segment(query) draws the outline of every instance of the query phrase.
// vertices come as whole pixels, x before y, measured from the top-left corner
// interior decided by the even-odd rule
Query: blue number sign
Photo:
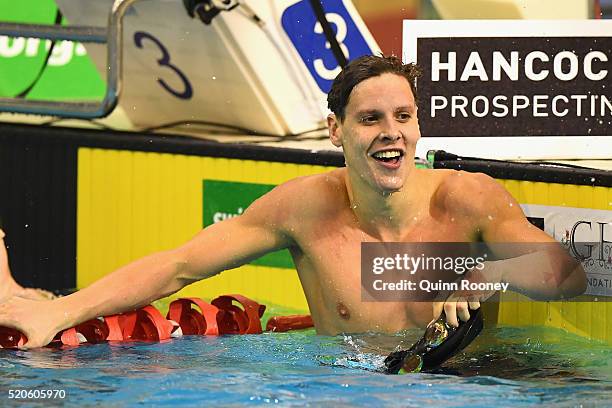
[[[285,9],[281,18],[282,26],[322,92],[327,93],[335,76],[339,73],[341,69],[332,52],[331,47],[324,34],[321,25],[317,20],[314,12],[308,0],[302,0]],[[325,11],[326,17],[335,33],[338,42],[348,61],[364,55],[371,55],[372,51],[345,7],[342,0],[322,0],[321,3]]]

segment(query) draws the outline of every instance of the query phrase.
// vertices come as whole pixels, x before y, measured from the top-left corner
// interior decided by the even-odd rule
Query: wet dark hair
[[[330,91],[327,98],[328,103],[328,107],[342,123],[345,117],[345,110],[349,101],[350,95],[354,87],[363,81],[373,77],[379,76],[385,73],[391,73],[407,78],[416,101],[417,97],[416,86],[416,80],[420,74],[421,70],[415,63],[404,64],[397,56],[381,56],[367,55],[356,59],[347,64],[334,80]]]

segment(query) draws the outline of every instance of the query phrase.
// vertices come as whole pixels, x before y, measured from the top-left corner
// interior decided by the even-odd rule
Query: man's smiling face
[[[415,145],[420,137],[415,99],[409,83],[404,77],[391,73],[384,74],[366,79],[354,87],[345,110],[345,118],[342,122],[332,114],[328,120],[330,128],[330,137],[334,145],[343,147],[347,167],[350,172],[358,175],[368,185],[383,194],[388,194],[401,190],[408,175],[414,166]]]

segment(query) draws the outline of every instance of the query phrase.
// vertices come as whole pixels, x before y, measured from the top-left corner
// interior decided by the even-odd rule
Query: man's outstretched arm
[[[284,189],[280,187],[255,202],[243,215],[213,225],[203,230],[187,243],[178,248],[153,254],[122,267],[74,294],[51,301],[33,301],[14,297],[0,305],[0,325],[16,328],[24,333],[28,339],[26,348],[40,347],[49,343],[57,332],[96,317],[114,314],[142,307],[157,299],[167,296],[196,281],[210,277],[222,271],[236,267],[267,253],[291,245],[291,238],[284,232],[282,215],[283,211],[279,211],[279,203],[283,202]]]

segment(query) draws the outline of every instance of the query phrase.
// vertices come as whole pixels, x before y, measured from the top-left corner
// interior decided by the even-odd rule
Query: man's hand
[[[28,341],[22,348],[27,349],[42,347],[50,343],[59,330],[55,327],[53,323],[59,320],[54,314],[55,308],[52,301],[36,300],[30,300],[15,296],[0,303],[0,326],[10,327],[20,331],[27,337]]]
[[[440,316],[443,310],[444,310],[448,324],[455,327],[459,326],[459,320],[464,321],[469,320],[470,316],[469,310],[477,310],[480,306],[480,302],[476,300],[458,296],[453,293],[443,302],[433,302],[433,318],[432,322],[436,321]]]
[[[433,318],[432,322],[438,319],[444,309],[447,321],[451,326],[458,327],[460,321],[467,321],[470,317],[470,310],[475,310],[479,308],[481,304],[492,296],[496,292],[493,290],[481,290],[470,291],[461,289],[451,293],[447,292],[441,292],[437,298],[445,300],[433,301]],[[461,288],[460,281],[465,279],[471,283],[501,283],[503,278],[502,273],[502,269],[497,266],[495,262],[485,262],[482,270],[474,268],[463,275],[456,281]]]

